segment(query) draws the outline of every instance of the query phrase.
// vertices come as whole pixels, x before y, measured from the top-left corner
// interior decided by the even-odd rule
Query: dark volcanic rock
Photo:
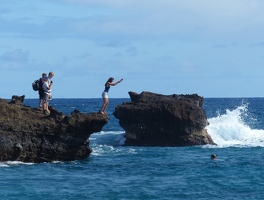
[[[132,102],[127,102],[117,106],[114,113],[114,116],[119,119],[119,124],[124,128],[126,140],[125,145],[146,146],[187,146],[211,144],[215,144],[207,132],[205,128],[208,124],[205,111],[202,107],[204,99],[196,94],[190,95],[164,95],[147,92],[143,92],[140,94],[133,92],[129,92],[130,97]]]
[[[51,114],[48,116],[44,115],[42,109],[33,108],[22,105],[24,97],[13,96],[10,103],[3,99],[0,99],[0,161],[13,161],[32,162],[36,163],[40,162],[63,161],[69,161],[83,159],[88,157],[92,151],[89,147],[89,137],[92,133],[101,131],[103,126],[108,122],[107,117],[101,114],[95,113],[84,114],[76,110],[71,113],[71,115],[65,115],[50,106]]]

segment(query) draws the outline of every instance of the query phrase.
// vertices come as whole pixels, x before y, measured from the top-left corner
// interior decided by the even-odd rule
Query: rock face
[[[89,147],[89,137],[92,133],[101,131],[103,127],[108,121],[107,117],[101,114],[93,113],[85,114],[76,110],[71,113],[71,115],[65,115],[50,106],[51,115],[46,116],[41,109],[28,107],[21,104],[26,96],[13,96],[10,102],[0,98],[0,161],[13,161],[32,162],[37,163],[41,162],[62,161],[69,161],[83,159],[88,157],[92,151]]]
[[[196,94],[190,95],[164,95],[147,92],[143,92],[140,94],[133,92],[129,92],[130,97],[132,102],[127,102],[117,106],[115,109],[114,116],[119,119],[119,124],[124,128],[126,140],[125,145],[146,146],[189,146],[211,144],[215,144],[205,128],[208,124],[206,114],[202,107],[204,99]]]

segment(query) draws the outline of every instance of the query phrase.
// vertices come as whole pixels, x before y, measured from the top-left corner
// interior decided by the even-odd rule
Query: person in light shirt
[[[48,109],[49,102],[52,98],[51,91],[51,89],[53,85],[52,80],[49,84],[49,78],[47,75],[44,79],[43,87],[42,85],[44,91],[43,96],[43,113],[47,115],[51,114],[50,113],[49,108]]]

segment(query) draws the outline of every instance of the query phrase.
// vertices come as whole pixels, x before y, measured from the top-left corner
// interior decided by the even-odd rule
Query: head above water
[[[217,155],[216,157],[216,154],[212,154],[211,157],[211,159],[216,159]]]

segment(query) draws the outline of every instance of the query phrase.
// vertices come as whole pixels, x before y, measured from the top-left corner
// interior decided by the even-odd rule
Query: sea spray
[[[95,133],[90,136],[90,145],[101,145],[118,146],[123,145],[125,141],[124,132],[125,131],[100,131],[102,132]]]
[[[253,123],[255,119],[248,113],[248,103],[243,103],[242,105],[237,107],[236,109],[232,110],[227,109],[225,113],[208,119],[209,125],[206,127],[209,135],[213,138],[214,142],[220,147],[254,147],[259,146],[264,147],[264,130],[260,129],[252,129],[249,125]]]

